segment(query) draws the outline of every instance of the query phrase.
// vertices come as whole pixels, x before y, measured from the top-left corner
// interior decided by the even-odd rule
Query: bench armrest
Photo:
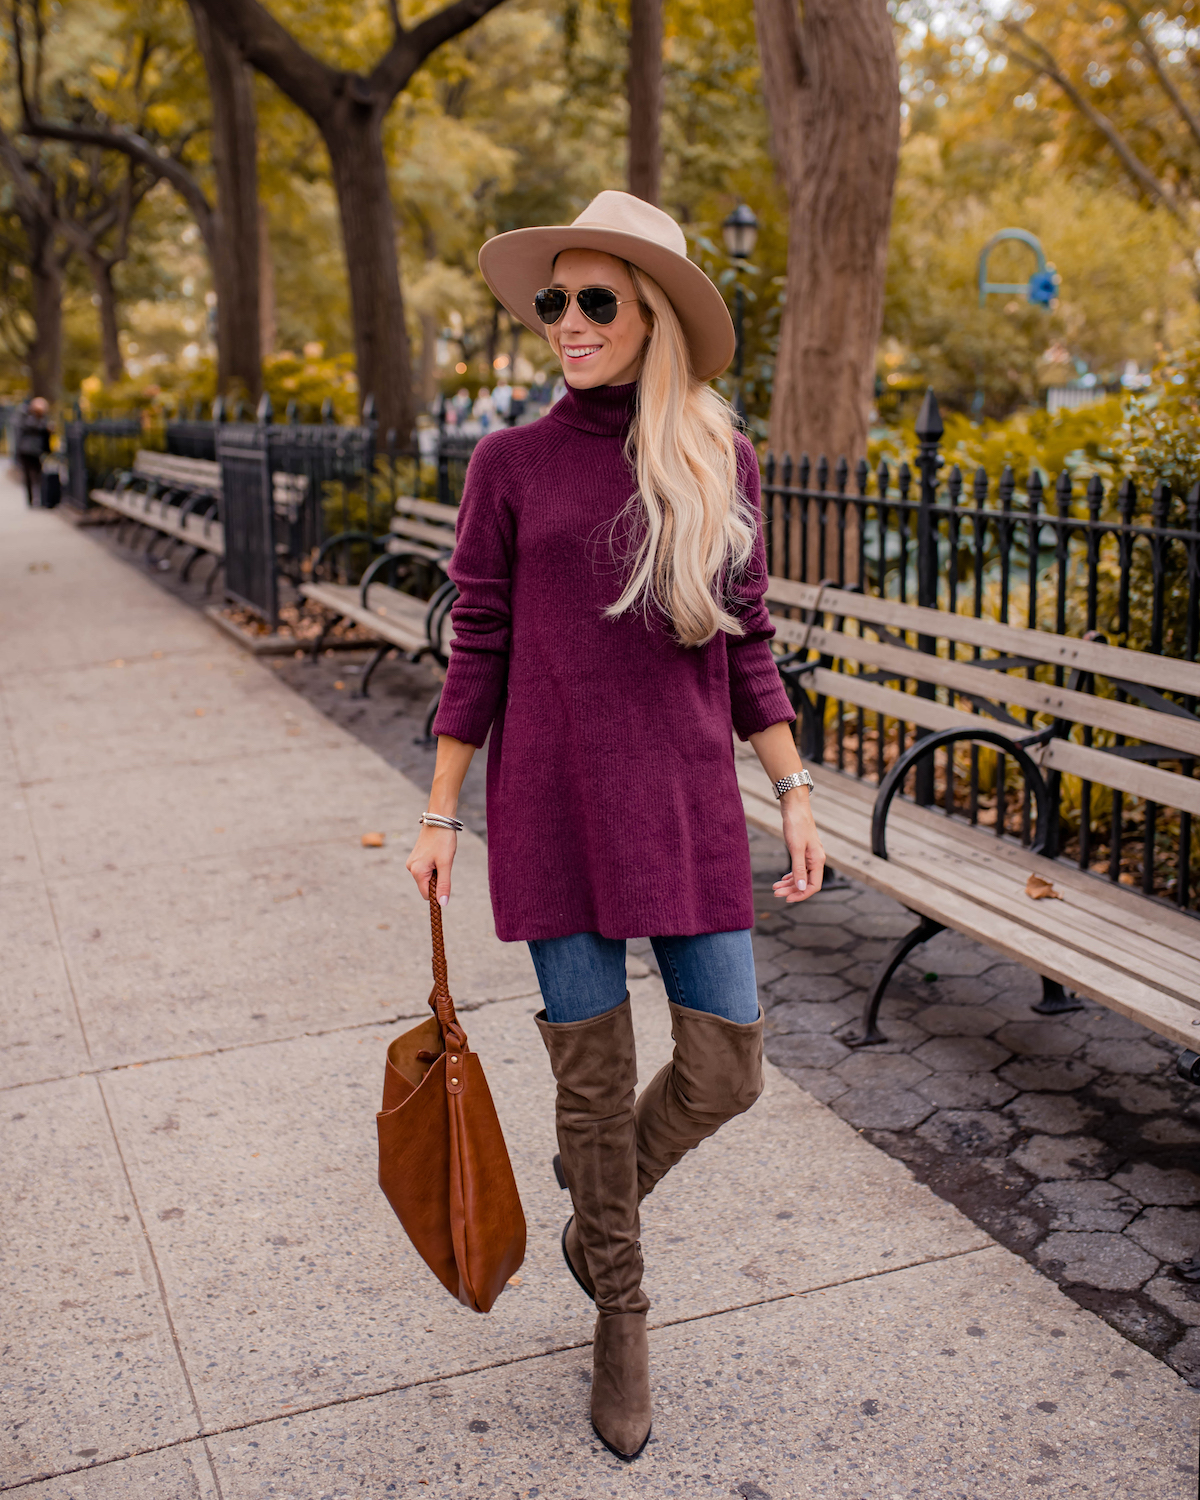
[[[941,730],[919,739],[896,760],[879,787],[872,816],[871,841],[873,855],[886,861],[886,824],[891,805],[908,773],[916,763],[939,749],[960,741],[987,744],[1014,758],[1021,767],[1036,804],[1036,835],[1031,846],[1031,853],[1043,854],[1047,845],[1052,812],[1048,790],[1039,768],[1021,744],[993,729],[963,729]]]
[[[316,557],[313,562],[312,574],[315,579],[318,570],[324,562],[328,554],[338,547],[354,543],[368,543],[373,550],[382,550],[388,538],[376,536],[372,533],[359,530],[347,530],[328,538],[320,547]]]

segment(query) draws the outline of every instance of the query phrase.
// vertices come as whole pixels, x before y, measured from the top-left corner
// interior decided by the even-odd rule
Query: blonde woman
[[[597,1307],[591,1411],[596,1436],[620,1459],[635,1459],[650,1436],[651,1402],[638,1204],[684,1154],[752,1105],[761,1091],[762,1027],[751,946],[753,911],[748,842],[733,760],[732,732],[751,742],[778,795],[793,869],[774,889],[788,903],[819,890],[824,861],[790,724],[794,716],[770,653],[756,457],[725,402],[705,383],[730,363],[734,331],[719,291],[687,257],[684,235],[668,215],[622,192],[602,192],[571,226],[514,231],[485,243],[479,261],[488,286],[515,317],[548,339],[564,370],[568,391],[541,421],[485,437],[470,463],[450,571],[461,592],[453,611],[454,648],[434,729],[439,745],[428,814],[408,865],[424,896],[434,869],[441,903],[450,894],[457,799],[472,755],[490,733],[487,779],[490,889],[499,938],[528,941],[546,1008],[536,1018],[557,1082],[558,1167],[575,1209],[561,1238],[568,1269]],[[625,977],[625,939],[650,935],[670,1002],[675,1055],[637,1097],[634,1034]]]

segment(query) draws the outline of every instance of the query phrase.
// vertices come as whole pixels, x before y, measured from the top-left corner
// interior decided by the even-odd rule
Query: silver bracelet
[[[789,790],[801,787],[807,787],[811,793],[815,788],[814,780],[806,769],[796,773],[792,773],[774,782],[773,788],[776,799],[779,800]]]
[[[420,824],[456,832],[463,831],[465,827],[464,823],[456,818],[426,812],[421,815],[419,819]]]

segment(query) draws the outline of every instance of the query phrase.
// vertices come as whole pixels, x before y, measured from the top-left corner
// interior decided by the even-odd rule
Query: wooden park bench
[[[349,546],[363,545],[378,553],[355,586],[315,579],[300,586],[302,597],[328,611],[324,627],[310,649],[314,661],[322,650],[329,631],[341,620],[351,620],[381,642],[363,672],[357,694],[368,697],[371,675],[388,654],[398,652],[414,662],[429,654],[442,667],[449,659],[449,612],[457,591],[444,572],[453,548],[457,507],[401,496],[386,538],[353,530],[328,539],[317,556],[313,574],[323,571],[326,560]],[[414,563],[430,565],[443,576],[430,599],[421,599],[397,586],[401,574],[410,571]],[[436,709],[436,699],[427,716],[426,737]]]
[[[1120,1013],[1184,1048],[1177,1067],[1189,1081],[1200,1082],[1200,922],[1185,912],[1192,817],[1200,816],[1200,782],[1190,774],[1200,755],[1200,720],[1190,706],[1200,697],[1200,665],[1109,645],[1100,637],[1081,639],[875,598],[847,590],[771,578],[767,596],[779,641],[788,649],[779,664],[801,712],[801,751],[816,781],[815,811],[830,864],[904,904],[919,920],[883,960],[866,1003],[859,1046],[884,1041],[877,1017],[886,986],[909,951],[949,927],[1042,974],[1041,1015],[1079,1008],[1078,994]],[[1060,777],[1081,778],[1085,824],[1092,786],[1111,789],[1115,827],[1120,825],[1124,795],[1145,799],[1150,852],[1159,808],[1180,811],[1179,906],[1152,895],[1152,864],[1141,892],[1057,858]],[[932,755],[947,759],[959,743],[1000,755],[995,823],[1004,828],[1004,765],[1012,759],[1023,774],[1022,842],[977,825],[976,749],[966,807],[955,803],[955,777],[948,769],[942,779],[942,810],[936,806]],[[779,837],[779,810],[756,762],[740,754],[738,772],[748,822]],[[839,770],[826,765],[826,719],[832,703]],[[900,752],[888,766],[883,757],[886,724],[900,725]],[[924,765],[925,791],[912,801],[897,796]],[[1038,898],[1026,892],[1030,876],[1049,883],[1058,898]],[[907,725],[927,733],[903,746]]]
[[[132,522],[150,532],[145,551],[148,558],[161,538],[168,538],[164,559],[180,544],[189,549],[180,574],[186,578],[197,559],[208,554],[220,562],[224,556],[224,531],[219,517],[221,493],[221,472],[219,463],[139,449],[132,469],[119,474],[112,488],[91,490],[91,499],[119,516],[118,536],[126,523]],[[210,586],[218,567],[214,567],[208,581]]]

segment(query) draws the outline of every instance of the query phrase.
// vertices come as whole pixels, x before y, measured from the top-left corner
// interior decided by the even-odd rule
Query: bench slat
[[[767,601],[828,613],[1011,654],[1145,684],[1162,690],[1200,696],[1200,664],[994,621],[857,594],[848,591],[798,583],[772,576],[768,579]]]
[[[1055,770],[1200,816],[1200,781],[1065,740],[1052,740],[1048,745],[1030,749],[1031,758],[1044,769]],[[1027,727],[1010,725],[983,715],[972,715],[914,695],[818,667],[803,678],[817,692],[926,729],[991,728],[1012,739],[1022,739],[1031,732]]]
[[[1200,1010],[1102,962],[988,908],[981,907],[953,890],[934,885],[924,877],[876,858],[835,831],[822,831],[823,842],[833,866],[894,897],[911,910],[930,916],[1012,960],[1045,975],[1147,1027],[1181,1046],[1194,1047],[1200,1028],[1190,1024],[1200,1017]],[[778,808],[766,797],[744,789],[743,798],[747,821],[778,838],[781,834]]]
[[[396,517],[391,520],[389,529],[392,533],[409,537],[432,544],[437,547],[449,550],[453,548],[455,540],[454,532],[417,520],[410,520],[400,517]]]
[[[777,620],[776,627],[778,638],[800,644],[805,639],[810,648],[838,658],[895,672],[896,678],[921,680],[990,700],[1016,705],[1107,730],[1151,744],[1158,744],[1200,757],[1200,720],[1175,716],[1018,677],[993,673],[967,663],[957,662],[814,626],[811,631],[793,621]]]
[[[438,502],[422,500],[407,496],[396,499],[395,508],[398,513],[425,518],[432,521],[441,522],[452,528],[456,525],[459,507]]]
[[[364,627],[379,637],[407,652],[423,651],[428,645],[424,627],[424,608],[418,624],[406,610],[402,619],[396,606],[381,605],[375,608],[363,608],[357,588],[323,583],[305,583],[300,588],[301,596]],[[421,603],[401,595],[395,596],[417,606]],[[394,596],[396,591],[381,588],[379,592]]]
[[[206,522],[201,516],[189,515],[181,526],[177,518],[177,509],[133,492],[116,493],[97,489],[90,492],[91,498],[99,504],[152,528],[177,540],[220,557],[224,555],[223,527],[219,521]]]
[[[1037,855],[1011,840],[998,840],[992,830],[958,820],[951,822],[939,808],[922,808],[906,800],[894,802],[889,819],[889,846],[893,829],[916,830],[932,849],[931,858],[948,848],[985,866],[1005,872],[1022,886],[1031,870],[1052,882],[1063,894],[1065,907],[1096,913],[1105,925],[1120,929],[1124,939],[1149,944],[1146,952],[1162,953],[1162,961],[1172,968],[1194,969],[1200,976],[1200,922],[1159,902],[1150,908],[1141,894],[1068,863]],[[814,808],[823,837],[827,825],[869,854],[871,820],[877,787],[820,765],[809,767],[817,784]],[[738,760],[738,777],[744,796],[772,799],[763,789],[763,773],[752,753]],[[1146,937],[1149,916],[1153,918],[1153,938]]]

